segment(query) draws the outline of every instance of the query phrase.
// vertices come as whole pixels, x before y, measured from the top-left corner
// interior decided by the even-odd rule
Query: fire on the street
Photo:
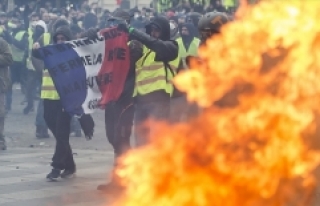
[[[131,152],[122,159],[121,166],[117,171],[127,189],[125,195],[117,204],[121,206],[240,206],[311,206],[319,178],[314,174],[320,159],[319,123],[320,95],[320,1],[263,1],[254,8],[246,8],[246,11],[241,13],[239,19],[224,27],[222,34],[213,38],[200,51],[201,62],[195,60],[192,64],[192,69],[178,76],[175,81],[178,87],[187,92],[189,101],[195,101],[205,109],[200,116],[186,124],[171,126],[159,123],[150,145]]]

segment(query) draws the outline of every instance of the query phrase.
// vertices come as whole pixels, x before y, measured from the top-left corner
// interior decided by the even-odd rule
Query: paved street
[[[19,103],[24,99],[19,89],[14,90],[12,110],[7,116],[5,130],[6,139],[8,143],[8,147],[7,151],[0,151],[0,206],[7,206],[86,206],[93,205],[98,206],[102,205],[106,206],[110,202],[112,197],[107,197],[96,190],[97,185],[106,182],[113,163],[113,156],[111,148],[105,136],[104,123],[104,115],[102,111],[97,112],[94,116],[96,125],[94,138],[90,141],[86,141],[85,137],[71,137],[71,142],[73,150],[75,161],[77,165],[77,173],[75,178],[53,182],[47,182],[45,178],[47,173],[51,170],[50,163],[55,144],[53,137],[45,139],[37,139],[35,136],[35,112],[25,115],[22,113],[24,106]]]

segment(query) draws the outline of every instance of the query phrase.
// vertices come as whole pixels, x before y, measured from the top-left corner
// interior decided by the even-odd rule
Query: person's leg
[[[61,112],[58,117],[57,122],[57,137],[63,146],[63,151],[61,151],[60,157],[61,157],[60,161],[64,166],[64,171],[61,175],[62,178],[66,178],[71,176],[72,175],[76,172],[76,168],[71,147],[70,144],[70,132],[71,118],[72,118],[68,113],[64,112],[61,104]]]
[[[5,93],[0,93],[0,150],[6,150],[6,144],[4,136],[4,131],[5,115]]]
[[[112,145],[113,149],[114,149],[115,130],[115,123],[117,120],[115,118],[114,103],[108,103],[110,104],[106,105],[105,112],[105,125],[106,135],[110,144]]]
[[[131,148],[130,143],[130,138],[132,130],[134,114],[134,107],[133,102],[128,102],[127,105],[118,105],[120,104],[115,105],[115,116],[117,116],[117,122],[115,122],[115,137],[114,141],[115,149],[115,154],[116,158],[122,155],[128,151]]]
[[[134,133],[135,143],[137,147],[142,146],[147,142],[147,139],[149,135],[149,129],[150,128],[146,127],[146,120],[148,120],[149,116],[150,105],[147,103],[135,103],[134,108],[135,112],[134,113]]]
[[[52,160],[51,166],[53,167],[52,171],[47,175],[47,179],[51,179],[52,180],[56,179],[60,177],[61,170],[65,169],[64,168],[64,164],[61,160],[63,156],[64,150],[64,146],[62,142],[57,133],[57,125],[59,118],[59,114],[60,116],[62,112],[60,107],[59,106],[59,101],[55,100],[46,100],[46,98],[43,102],[44,110],[44,118],[48,127],[53,134],[56,140],[56,145]]]
[[[46,138],[50,137],[48,133],[48,128],[44,118],[44,112],[43,99],[40,99],[38,103],[36,118],[35,124],[36,126],[36,137],[39,138]]]
[[[6,94],[6,112],[11,111],[12,101],[13,85],[14,83],[18,81],[18,70],[19,64],[17,62],[13,62],[13,63],[10,67],[9,71],[10,75],[10,79],[11,81],[8,87]]]
[[[24,114],[28,114],[30,112],[34,110],[34,95],[37,85],[37,79],[36,72],[31,70],[28,70],[28,76],[26,84],[26,94],[27,104],[25,108],[24,109]]]

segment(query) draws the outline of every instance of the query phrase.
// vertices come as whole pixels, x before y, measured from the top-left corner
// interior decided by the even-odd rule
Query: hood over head
[[[41,26],[44,30],[44,32],[48,32],[48,29],[46,24],[43,20],[39,20],[38,22],[37,20],[36,26]]]
[[[55,21],[52,26],[52,31],[50,31],[54,34],[58,28],[62,26],[67,26],[68,28],[69,24],[69,22],[65,19],[59,18],[56,20]]]
[[[54,33],[53,36],[53,42],[56,43],[57,43],[57,42],[56,38],[59,34],[64,36],[65,37],[67,41],[69,41],[73,39],[73,35],[71,30],[69,26],[64,25],[59,27],[58,27]]]
[[[162,16],[158,16],[154,18],[153,18],[151,22],[146,26],[146,30],[147,34],[151,35],[151,27],[154,26],[158,28],[161,32],[160,40],[166,41],[170,40],[170,27],[169,20]]]
[[[193,38],[197,36],[196,34],[197,30],[197,28],[191,23],[183,23],[185,24],[181,24],[181,26],[179,28],[181,36],[183,36],[181,31],[183,27],[186,27],[188,29],[189,33],[188,37],[191,38]]]

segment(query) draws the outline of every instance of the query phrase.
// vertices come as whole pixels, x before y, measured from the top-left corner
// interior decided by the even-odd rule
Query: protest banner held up
[[[97,108],[102,108],[111,101],[116,101],[121,95],[129,69],[129,50],[127,45],[128,39],[128,35],[120,31],[116,28],[102,30],[99,37],[93,40],[89,39],[79,39],[70,41],[60,44],[49,45],[41,48],[37,51],[44,61],[45,67],[49,72],[51,77],[60,96],[60,99],[65,110],[72,115],[90,114]]]

